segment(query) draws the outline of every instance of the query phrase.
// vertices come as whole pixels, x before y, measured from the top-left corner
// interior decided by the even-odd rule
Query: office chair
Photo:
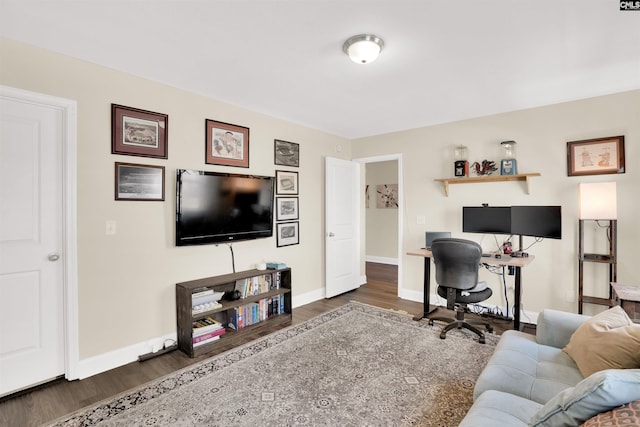
[[[447,308],[456,312],[456,318],[442,317],[433,317],[429,319],[429,325],[433,325],[434,320],[448,322],[439,335],[441,339],[445,339],[448,331],[455,328],[465,328],[477,334],[481,343],[485,343],[484,332],[472,325],[480,325],[485,326],[488,332],[492,332],[493,328],[488,322],[480,320],[465,319],[464,314],[469,303],[477,303],[488,299],[492,294],[491,289],[486,287],[484,282],[478,283],[478,274],[482,252],[481,246],[475,242],[467,240],[454,238],[434,240],[431,248],[435,265],[435,274],[438,285],[437,292],[441,297],[447,299]]]

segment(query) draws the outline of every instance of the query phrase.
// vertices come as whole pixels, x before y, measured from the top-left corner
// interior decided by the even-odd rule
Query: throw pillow
[[[568,344],[563,349],[576,363],[581,373],[585,378],[598,371],[609,369],[640,368],[640,325],[633,323],[623,309],[618,305],[593,317],[585,322],[573,333]]]
[[[640,369],[625,369],[621,370],[613,369],[598,372],[578,383],[575,387],[571,387],[560,392],[539,409],[537,413],[529,420],[529,427],[570,427],[577,426],[598,414],[618,407],[627,403],[640,399]]]
[[[640,400],[636,400],[613,410],[601,413],[586,421],[581,427],[603,427],[626,426],[640,426]]]

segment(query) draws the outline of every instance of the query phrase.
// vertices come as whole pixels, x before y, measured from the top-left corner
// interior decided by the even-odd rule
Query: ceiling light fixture
[[[343,45],[343,50],[350,58],[354,62],[360,64],[366,64],[375,61],[384,47],[384,42],[380,37],[370,34],[361,34],[352,37],[345,41]]]

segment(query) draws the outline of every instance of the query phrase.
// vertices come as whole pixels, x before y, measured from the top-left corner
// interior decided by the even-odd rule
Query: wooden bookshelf
[[[274,270],[251,270],[219,276],[215,276],[176,284],[176,303],[178,348],[191,357],[195,357],[213,350],[220,341],[237,340],[246,334],[256,332],[256,329],[268,326],[271,331],[274,326],[281,327],[289,325],[292,319],[291,280],[291,268]],[[217,292],[233,291],[236,287],[236,282],[257,277],[265,277],[269,276],[273,286],[265,291],[234,300],[221,300],[221,306],[193,314],[194,296],[206,290],[213,290]],[[230,323],[236,323],[235,312],[242,307],[259,304],[263,299],[265,305],[268,300],[274,301],[278,300],[279,313],[267,313],[266,318],[262,318],[258,322],[240,327],[234,324],[234,328],[228,327]],[[218,340],[193,347],[193,322],[207,318],[208,316],[224,325],[225,331]]]

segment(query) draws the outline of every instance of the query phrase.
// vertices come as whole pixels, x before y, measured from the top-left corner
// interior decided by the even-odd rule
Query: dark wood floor
[[[200,357],[191,359],[181,352],[176,351],[142,362],[136,362],[81,380],[71,381],[61,380],[27,392],[21,395],[0,401],[0,426],[11,427],[23,427],[38,426],[67,414],[155,379],[229,349],[222,344],[216,351]],[[368,283],[356,290],[333,298],[320,300],[294,309],[292,323],[297,324],[338,307],[352,300],[384,308],[403,310],[414,315],[422,311],[422,303],[404,300],[397,297],[397,267],[388,265],[368,263],[366,271]],[[493,321],[494,331],[499,334],[505,330],[511,328],[512,324],[504,321]],[[247,341],[272,332],[269,328],[264,328],[247,337]],[[447,309],[439,308],[438,310],[446,313]]]

